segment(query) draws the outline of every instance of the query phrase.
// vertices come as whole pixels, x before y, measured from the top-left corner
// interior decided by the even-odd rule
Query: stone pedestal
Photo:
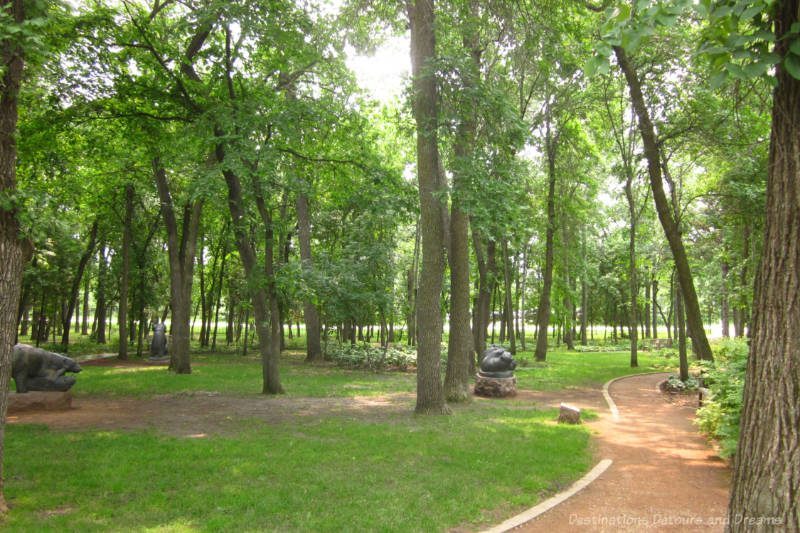
[[[147,360],[150,362],[160,363],[163,362],[169,362],[170,358],[169,354],[164,356],[152,356]]]
[[[8,400],[8,414],[12,414],[27,411],[54,411],[67,410],[71,408],[72,394],[70,391],[61,392],[41,391],[32,391],[25,393],[18,393],[9,391]]]
[[[480,372],[476,375],[474,391],[475,395],[487,397],[502,398],[515,395],[517,391],[517,381],[515,376],[502,378],[483,376]]]

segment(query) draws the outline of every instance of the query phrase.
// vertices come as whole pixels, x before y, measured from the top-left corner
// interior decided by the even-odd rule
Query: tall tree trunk
[[[685,315],[682,295],[679,287],[675,295],[675,322],[677,326],[677,332],[679,356],[679,377],[684,382],[689,379],[688,366],[687,339],[686,339],[684,315]]]
[[[461,402],[470,400],[470,369],[474,362],[474,340],[470,326],[469,219],[461,204],[468,193],[469,175],[472,165],[471,148],[474,143],[477,121],[472,109],[462,111],[454,145],[453,192],[451,203],[449,230],[450,247],[448,257],[450,269],[451,293],[447,364],[444,385],[446,401]],[[462,37],[464,48],[470,52],[470,60],[460,75],[466,94],[470,94],[480,73],[480,60],[481,52],[476,34],[471,28]],[[477,12],[477,0],[471,0],[468,8],[471,16]]]
[[[16,335],[17,317],[24,264],[30,256],[31,248],[28,242],[19,239],[20,229],[15,206],[0,205],[0,263],[2,270],[0,277],[0,516],[9,511],[3,496],[3,476],[4,436],[12,362],[13,345]],[[16,189],[15,165],[17,156],[15,135],[16,131],[18,95],[23,72],[23,53],[14,39],[0,40],[0,57],[4,66],[0,88],[0,195],[4,198],[12,198]],[[24,2],[20,0],[1,0],[0,7],[18,25],[24,20]]]
[[[528,253],[529,245],[526,244],[524,250],[522,260],[522,278],[519,290],[520,300],[521,300],[519,309],[520,313],[520,345],[522,352],[526,351],[526,332],[525,328],[526,320],[526,292],[528,269]]]
[[[684,300],[688,325],[693,341],[694,350],[701,359],[713,361],[713,356],[703,326],[698,299],[695,290],[691,271],[679,229],[674,220],[663,187],[660,151],[654,128],[647,110],[639,79],[634,67],[621,47],[615,46],[614,51],[627,82],[633,105],[639,120],[639,127],[642,138],[652,190],[658,216],[673,255]]]
[[[184,206],[182,229],[179,236],[178,225],[174,210],[172,197],[167,182],[166,173],[157,156],[152,162],[154,176],[161,204],[161,212],[167,233],[167,244],[170,270],[171,322],[170,370],[180,374],[191,374],[190,351],[190,336],[191,302],[193,274],[203,199],[198,199]]]
[[[630,300],[630,315],[629,319],[630,331],[630,366],[634,368],[638,366],[638,333],[637,329],[638,289],[636,258],[636,209],[634,199],[632,186],[633,176],[630,172],[627,177],[624,189],[628,204],[630,221],[629,234],[629,278]]]
[[[272,271],[274,246],[271,221],[265,206],[263,195],[257,190],[256,195],[260,214],[265,225],[266,255],[265,260],[266,266],[263,272],[258,267],[256,254],[250,239],[247,224],[247,214],[244,206],[242,188],[238,175],[228,168],[223,168],[222,172],[228,189],[228,202],[236,244],[248,283],[259,341],[260,352],[262,363],[262,394],[281,394],[285,392],[279,379],[280,331],[279,312]],[[226,155],[221,139],[223,132],[215,126],[216,145],[215,152],[217,161],[222,163]],[[269,287],[265,289],[265,283],[259,282],[265,278]]]
[[[750,531],[755,528],[739,517],[771,517],[776,525],[758,528],[763,531],[772,530],[798,531],[800,527],[800,382],[800,210],[800,80],[793,78],[780,63],[776,68],[778,84],[773,95],[772,127],[769,156],[765,229],[760,264],[756,277],[749,357],[745,381],[739,444],[734,466],[729,515],[730,532]],[[787,36],[800,17],[800,0],[785,0],[775,3],[775,52],[783,57],[792,43],[797,43],[798,36]]]
[[[545,256],[545,264],[543,274],[543,280],[537,315],[538,333],[537,344],[535,352],[535,361],[546,361],[547,344],[550,316],[554,253],[555,215],[555,196],[556,174],[555,163],[557,142],[553,137],[548,120],[547,125],[546,144],[548,164],[547,226],[546,231]]]
[[[93,254],[96,243],[98,228],[98,220],[95,220],[90,231],[89,240],[86,246],[86,250],[80,259],[77,271],[73,280],[71,291],[68,297],[66,313],[65,311],[62,316],[62,338],[61,342],[63,352],[68,352],[69,337],[72,318],[77,300],[79,296],[81,281],[87,264]]]
[[[649,339],[652,338],[651,331],[651,324],[650,301],[650,286],[649,280],[646,280],[644,284],[645,290],[645,303],[643,312],[644,324],[645,328],[644,332],[645,338]]]
[[[128,359],[128,348],[127,335],[128,299],[130,284],[130,271],[131,231],[133,212],[134,189],[133,184],[129,183],[125,185],[125,211],[123,223],[122,266],[122,274],[120,284],[120,311],[119,315],[120,325],[120,339],[118,351],[118,359],[123,360]]]
[[[488,328],[491,310],[491,301],[495,283],[495,278],[489,274],[495,270],[495,245],[493,241],[488,241],[485,255],[479,232],[473,223],[472,230],[473,249],[475,253],[478,270],[478,291],[477,312],[473,318],[473,331],[478,362],[487,348]]]
[[[445,242],[440,201],[441,183],[439,176],[439,158],[437,129],[438,109],[438,98],[435,75],[432,71],[436,54],[433,1],[428,0],[410,0],[408,4],[408,15],[411,31],[411,56],[414,98],[413,109],[417,127],[417,166],[420,201],[420,220],[422,243],[422,263],[418,307],[417,390],[416,413],[448,413],[441,378],[440,348],[442,332],[440,297],[443,282],[444,262],[443,250]]]
[[[748,276],[748,264],[750,252],[750,225],[746,223],[742,231],[743,237],[741,261],[742,267],[740,273],[739,283],[740,287],[740,294],[734,318],[735,337],[744,337],[747,318],[748,300],[745,294],[747,294]]]
[[[726,259],[721,262],[721,281],[722,285],[721,292],[720,313],[721,329],[721,334],[724,339],[730,337],[730,319],[729,315],[728,282],[728,277],[730,266]]]
[[[654,278],[652,281],[652,289],[651,293],[652,299],[652,338],[657,339],[658,337],[658,325],[657,314],[659,306],[657,301],[658,287],[658,281]]]
[[[510,259],[507,240],[503,240],[503,247],[504,271],[505,299],[505,319],[510,347],[510,353],[516,356],[516,344],[513,323],[513,310],[511,292],[512,285],[511,274]]]
[[[565,327],[563,337],[566,345],[569,350],[574,350],[573,320],[572,315],[573,304],[571,293],[572,292],[570,270],[570,259],[569,232],[566,222],[561,226],[564,252],[564,269],[565,293],[564,301],[565,315]]]
[[[308,206],[308,199],[305,193],[297,192],[295,201],[298,223],[298,240],[302,265],[305,274],[309,273],[312,267],[311,233]],[[307,361],[322,361],[322,355],[320,321],[317,309],[310,297],[306,297],[303,302],[304,308],[304,319],[306,326]]]
[[[581,341],[581,345],[586,346],[587,344],[588,315],[588,295],[587,286],[584,275],[581,280],[581,328],[580,333]]]
[[[95,296],[96,303],[95,314],[95,321],[96,327],[92,334],[93,340],[100,344],[106,344],[106,328],[107,312],[106,287],[108,264],[107,258],[105,256],[104,244],[102,242],[99,247],[100,251],[98,258],[99,263],[98,268],[98,278]]]

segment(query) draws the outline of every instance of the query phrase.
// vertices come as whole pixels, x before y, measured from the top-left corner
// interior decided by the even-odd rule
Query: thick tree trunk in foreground
[[[8,511],[3,495],[3,475],[4,435],[12,361],[13,344],[15,339],[23,266],[30,252],[30,244],[19,239],[19,226],[14,208],[7,210],[0,206],[0,417],[0,516]],[[5,68],[0,85],[0,196],[12,195],[16,188],[15,166],[16,162],[16,141],[14,137],[16,131],[18,94],[23,71],[22,51],[12,41],[2,41],[0,45],[0,57]],[[21,22],[24,18],[23,2],[3,0],[0,5],[15,22]]]
[[[417,399],[415,411],[419,413],[448,413],[441,378],[440,348],[442,333],[442,321],[440,304],[444,267],[444,230],[442,222],[440,199],[436,196],[440,190],[437,121],[438,112],[436,80],[432,70],[435,57],[434,13],[432,0],[411,0],[408,5],[408,14],[411,30],[411,55],[414,97],[413,109],[417,127],[417,166],[420,201],[420,222],[422,242],[422,261],[417,311],[418,332],[417,359]]]
[[[713,356],[703,326],[699,304],[688,260],[679,229],[673,218],[664,190],[660,162],[660,151],[653,126],[646,106],[639,79],[634,67],[621,47],[615,46],[614,51],[627,82],[633,106],[639,119],[639,127],[642,138],[655,205],[664,232],[671,249],[684,299],[687,323],[693,340],[693,347],[700,359],[713,361]]]
[[[745,382],[740,437],[734,467],[729,513],[730,532],[759,531],[800,531],[800,389],[800,80],[792,78],[781,65],[777,72],[778,85],[774,92],[764,241],[760,264],[756,277],[749,358]],[[793,38],[784,38],[800,15],[800,0],[789,0],[776,4],[776,52],[783,57]],[[748,519],[768,518],[772,523],[753,525]]]
[[[551,293],[553,277],[555,218],[555,196],[556,174],[555,170],[556,142],[551,135],[548,122],[547,142],[548,172],[549,186],[547,200],[547,222],[545,252],[545,262],[542,287],[537,314],[538,334],[535,355],[535,361],[545,361],[546,357],[551,304]]]
[[[161,204],[161,211],[167,232],[167,245],[169,257],[170,275],[171,314],[170,370],[180,374],[191,374],[190,353],[190,336],[191,302],[193,275],[201,212],[203,201],[199,199],[184,207],[181,235],[179,235],[172,199],[167,182],[166,173],[158,158],[153,159],[153,170]]]

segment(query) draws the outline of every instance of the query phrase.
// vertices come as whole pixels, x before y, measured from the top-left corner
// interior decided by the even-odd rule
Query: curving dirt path
[[[513,530],[520,533],[692,531],[703,532],[723,532],[730,487],[730,471],[692,424],[694,405],[679,402],[669,403],[656,387],[669,374],[648,374],[621,379],[611,384],[609,391],[619,410],[619,421],[614,421],[607,406],[600,407],[597,400],[603,401],[600,392],[583,398],[564,398],[580,407],[598,409],[601,418],[589,426],[595,430],[596,455],[598,459],[612,459],[613,463],[600,478],[570,499],[533,520]]]

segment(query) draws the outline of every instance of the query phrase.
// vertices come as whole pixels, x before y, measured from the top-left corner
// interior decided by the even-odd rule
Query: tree
[[[728,518],[730,532],[783,529],[796,532],[800,526],[800,501],[797,492],[800,481],[800,371],[800,278],[800,135],[800,1],[786,0],[774,3],[768,21],[774,25],[774,52],[781,60],[776,70],[777,85],[773,95],[772,128],[770,142],[765,231],[759,271],[756,278],[750,349],[745,384],[739,444],[734,466],[733,481]],[[747,521],[761,518],[776,520],[774,524],[760,525]],[[766,4],[756,3],[765,10]]]
[[[26,19],[25,3],[21,0],[1,0],[0,5],[0,27],[3,31],[0,41],[0,57],[2,61],[0,92],[0,262],[3,266],[3,273],[0,277],[0,515],[9,511],[2,494],[3,476],[4,435],[12,361],[12,352],[16,331],[18,310],[23,267],[31,253],[30,242],[20,237],[15,194],[16,188],[16,141],[15,137],[18,114],[18,97],[23,74],[26,40],[30,38],[32,29],[25,24],[30,18]]]
[[[413,105],[417,136],[417,168],[420,204],[420,220],[422,244],[421,276],[417,306],[418,323],[417,374],[417,399],[415,411],[419,413],[442,414],[449,413],[442,388],[440,350],[442,331],[442,320],[440,302],[444,269],[444,233],[440,195],[443,188],[439,168],[440,163],[437,132],[438,102],[434,61],[436,53],[433,0],[411,0],[408,4],[408,17],[411,29],[411,54],[414,98]]]

